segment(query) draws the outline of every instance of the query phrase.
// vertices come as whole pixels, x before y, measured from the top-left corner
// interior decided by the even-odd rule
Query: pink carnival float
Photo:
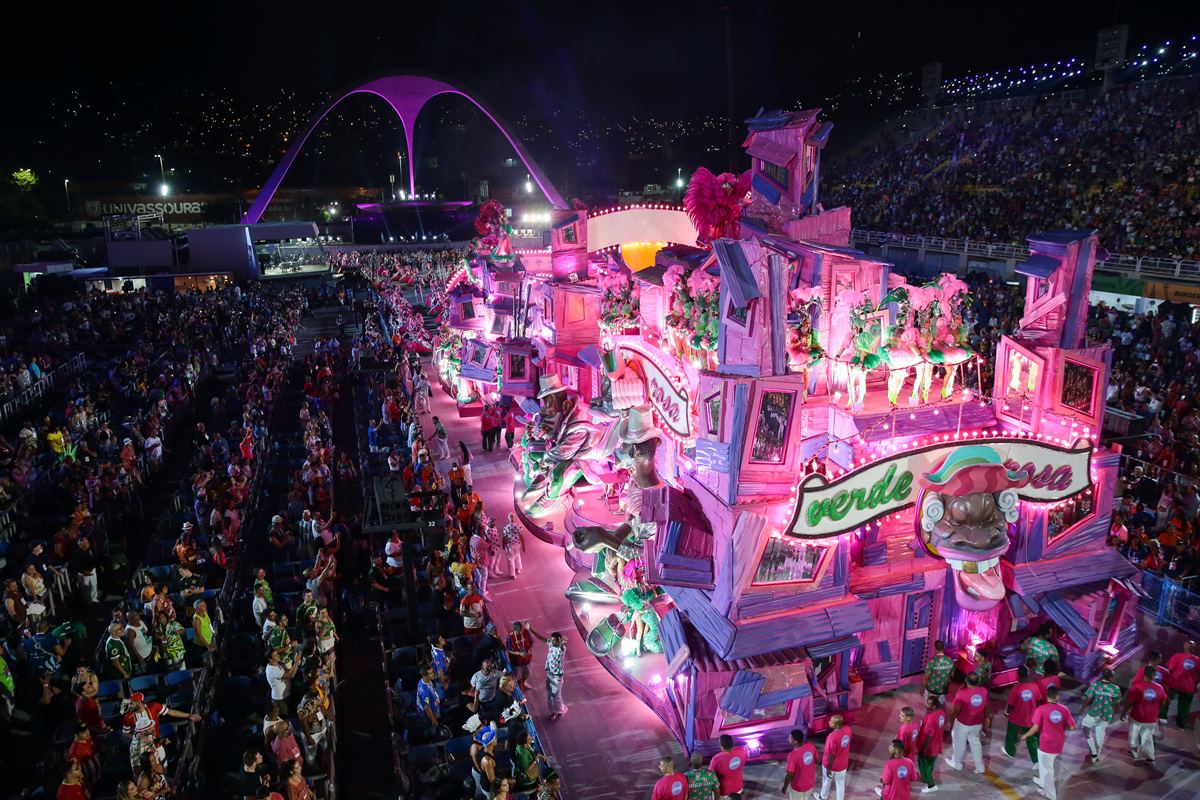
[[[790,729],[820,730],[833,712],[853,718],[865,695],[917,683],[937,638],[965,664],[986,658],[996,684],[1010,682],[1023,657],[1018,644],[1045,621],[1054,622],[1067,671],[1083,680],[1136,652],[1134,568],[1106,546],[1119,454],[1098,444],[1111,359],[1110,347],[1085,341],[1086,302],[1099,246],[1093,231],[1057,231],[1029,236],[1031,257],[1017,267],[1027,290],[1019,330],[999,345],[992,385],[980,385],[980,357],[970,347],[968,286],[951,273],[917,282],[847,245],[852,210],[822,208],[818,195],[820,156],[832,126],[811,111],[761,113],[748,121],[745,174],[695,172],[681,208],[659,204],[556,211],[549,249],[513,250],[502,209],[487,208],[472,257],[448,286],[448,323],[435,349],[443,383],[466,415],[488,402],[518,405],[525,431],[513,453],[515,508],[532,533],[561,547],[577,579],[563,590],[594,656],[669,725],[688,750],[713,751],[720,734],[736,734],[761,758],[785,752]]]

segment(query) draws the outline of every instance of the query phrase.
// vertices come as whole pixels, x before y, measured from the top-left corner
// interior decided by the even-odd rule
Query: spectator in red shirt
[[[917,766],[921,779],[927,784],[921,793],[926,794],[936,792],[938,788],[935,780],[934,773],[937,756],[942,753],[946,714],[936,696],[926,697],[926,714],[921,723],[918,740]]]
[[[56,800],[88,800],[90,793],[85,784],[82,770],[78,762],[72,760],[67,763],[62,781],[55,795]]]
[[[1154,737],[1163,701],[1167,696],[1166,689],[1158,682],[1146,679],[1146,674],[1155,674],[1155,667],[1148,659],[1140,674],[1131,685],[1123,700],[1122,721],[1132,718],[1129,735],[1130,743],[1130,751],[1135,760],[1143,760],[1153,764],[1155,757]]]
[[[1037,708],[1033,716],[1033,725],[1020,737],[1026,741],[1035,735],[1039,737],[1038,752],[1038,776],[1032,781],[1048,800],[1057,800],[1055,777],[1055,767],[1058,756],[1062,753],[1067,731],[1076,729],[1076,723],[1069,709],[1059,702],[1059,688],[1051,685],[1047,690],[1047,703]]]
[[[804,731],[797,729],[790,733],[790,742],[793,747],[786,760],[786,774],[783,789],[789,800],[807,800],[815,786],[817,755],[815,746],[808,741]]]
[[[662,776],[655,784],[652,795],[652,800],[686,800],[688,793],[688,783],[686,777],[675,769],[673,757],[667,756],[659,760],[659,771]]]
[[[911,800],[911,782],[916,772],[916,768],[912,760],[904,755],[906,747],[906,742],[900,739],[896,739],[891,742],[889,749],[890,759],[885,763],[881,780],[881,786],[875,788],[875,794],[886,800]]]
[[[722,798],[732,798],[732,800],[741,800],[741,793],[743,786],[743,770],[749,756],[745,748],[740,745],[736,745],[732,735],[721,735],[719,742],[721,751],[714,755],[710,762],[709,767],[717,776],[719,781],[719,793]]]
[[[976,672],[967,676],[967,685],[959,689],[954,698],[952,709],[953,724],[952,729],[952,757],[945,762],[953,769],[961,770],[964,764],[965,752],[969,744],[977,775],[985,772],[980,735],[987,720],[988,695],[986,690],[979,686],[979,677]]]
[[[844,800],[846,773],[848,769],[852,732],[850,727],[844,724],[844,718],[839,714],[834,714],[829,721],[831,730],[826,738],[822,760],[823,770],[820,800],[828,800],[831,787],[836,787],[836,800]]]
[[[1016,745],[1019,737],[1026,742],[1030,759],[1035,766],[1038,762],[1038,740],[1036,735],[1026,737],[1025,734],[1033,724],[1033,714],[1046,695],[1039,680],[1030,680],[1029,671],[1025,665],[1020,665],[1017,670],[1018,682],[1009,689],[1006,713],[1008,721],[1003,753],[1011,758],[1016,758]]]
[[[1190,708],[1200,680],[1200,658],[1196,653],[1196,642],[1192,640],[1184,641],[1181,652],[1172,656],[1167,665],[1168,681],[1167,685],[1172,695],[1178,699],[1177,722],[1178,727],[1185,730],[1190,728]]]

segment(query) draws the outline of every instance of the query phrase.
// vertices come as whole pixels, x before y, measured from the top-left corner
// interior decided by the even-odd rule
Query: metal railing
[[[1139,602],[1139,607],[1146,612],[1154,615],[1159,625],[1170,624],[1194,636],[1200,636],[1200,595],[1188,588],[1182,582],[1143,571],[1141,577],[1141,587],[1144,593]],[[1194,579],[1188,579],[1189,584]]]
[[[77,353],[67,361],[45,374],[37,381],[14,397],[0,405],[0,424],[6,424],[24,412],[28,407],[41,400],[61,386],[62,382],[78,375],[86,368],[86,360],[82,353]]]
[[[1001,259],[1027,259],[1031,253],[1027,246],[962,238],[926,236],[859,229],[852,229],[850,235],[851,242],[856,244],[893,245],[901,247],[955,254],[962,254]],[[1152,279],[1170,279],[1200,283],[1200,261],[1119,254],[1110,254],[1106,260],[1096,262],[1096,269]]]

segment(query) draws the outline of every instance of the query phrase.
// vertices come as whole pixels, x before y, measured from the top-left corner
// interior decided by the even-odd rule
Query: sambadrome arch
[[[242,224],[253,224],[259,221],[282,181],[311,134],[327,115],[349,96],[361,93],[373,94],[385,100],[398,115],[404,131],[410,195],[415,193],[415,162],[412,156],[415,125],[420,113],[431,99],[443,94],[454,94],[467,99],[483,112],[505,137],[522,161],[532,178],[553,207],[565,209],[568,205],[517,137],[503,125],[495,113],[461,87],[447,81],[419,75],[397,75],[375,79],[345,92],[314,117],[294,141],[242,219]]]

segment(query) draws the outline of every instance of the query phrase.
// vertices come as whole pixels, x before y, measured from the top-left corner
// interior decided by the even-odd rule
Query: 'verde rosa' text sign
[[[660,422],[681,438],[689,438],[691,434],[691,415],[690,400],[686,390],[686,380],[683,388],[679,387],[669,374],[665,372],[658,362],[664,356],[635,339],[617,338],[617,354],[624,358],[635,357],[641,365],[645,379],[648,400],[657,413]]]
[[[1071,497],[1091,486],[1090,464],[1092,444],[1080,442],[1071,448],[1022,439],[999,439],[932,445],[879,460],[830,482],[820,475],[810,475],[800,486],[796,510],[788,528],[789,535],[804,538],[822,538],[854,530],[881,517],[915,504],[920,488],[920,476],[934,471],[953,450],[966,445],[991,447],[1010,471],[1027,473],[1030,477],[1024,485],[1014,489],[1021,499],[1035,501],[1055,501]]]

